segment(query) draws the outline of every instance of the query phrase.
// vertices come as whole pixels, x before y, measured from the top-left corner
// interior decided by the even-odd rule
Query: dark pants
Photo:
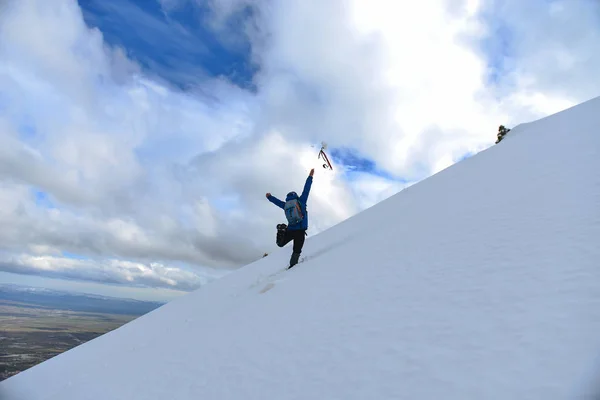
[[[278,229],[276,242],[279,247],[283,247],[291,241],[294,240],[293,247],[293,252],[299,254],[301,253],[304,242],[305,242],[306,230],[296,230]]]

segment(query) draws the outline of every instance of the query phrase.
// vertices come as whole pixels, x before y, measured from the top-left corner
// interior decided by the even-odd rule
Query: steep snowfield
[[[168,304],[120,328],[0,383],[0,399],[82,400],[87,399],[262,399],[592,399],[600,370],[600,98],[547,118],[514,128],[501,143],[451,167],[307,241],[304,254],[308,258],[292,270],[279,273],[289,257],[289,246],[193,293]]]

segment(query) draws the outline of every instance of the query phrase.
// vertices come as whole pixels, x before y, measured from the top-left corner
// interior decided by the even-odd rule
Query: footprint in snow
[[[284,269],[276,272],[266,277],[266,279],[257,281],[252,287],[254,287],[260,284],[265,280],[269,280],[274,279],[274,280],[268,283],[259,293],[264,293],[272,289],[275,285],[275,283],[286,279],[284,278],[279,278],[280,274],[284,273],[290,270],[287,267]],[[310,256],[305,256],[299,260],[298,265],[310,258]],[[293,269],[297,267],[297,265],[292,268]]]
[[[275,285],[275,283],[271,282],[272,283],[268,283],[260,292],[262,294],[268,291],[274,287]]]

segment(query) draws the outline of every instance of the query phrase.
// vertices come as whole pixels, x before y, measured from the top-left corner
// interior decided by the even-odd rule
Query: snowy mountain
[[[116,399],[379,399],[593,399],[600,372],[600,97],[547,118],[515,127],[502,142],[415,185],[348,220],[306,241],[304,261],[290,271],[282,271],[291,253],[289,246],[193,293],[169,303],[119,328],[0,383],[0,399],[55,400]]]

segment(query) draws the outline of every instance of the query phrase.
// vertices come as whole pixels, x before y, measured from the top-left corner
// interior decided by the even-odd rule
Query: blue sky
[[[45,192],[38,189],[32,189],[32,192],[35,199],[36,204],[41,207],[47,208],[51,208],[54,207],[53,203],[50,199],[48,194]]]
[[[337,168],[341,167],[345,169],[345,174],[346,178],[352,180],[355,173],[367,173],[390,180],[397,181],[403,183],[407,183],[407,181],[396,178],[386,171],[379,169],[374,161],[361,155],[356,149],[344,148],[335,148],[326,152],[330,153],[329,158],[332,163]]]
[[[200,2],[184,2],[180,8],[165,12],[157,0],[79,0],[86,23],[101,30],[107,43],[125,48],[129,57],[135,60],[146,69],[148,73],[159,76],[179,88],[183,89],[202,83],[207,77],[222,76],[244,89],[253,90],[252,79],[256,69],[250,61],[249,54],[250,50],[249,43],[243,40],[238,40],[233,43],[224,41],[205,23],[210,17],[208,5]],[[243,38],[236,30],[240,26],[234,17],[227,29],[227,35]],[[237,18],[244,18],[244,14],[240,14]]]

